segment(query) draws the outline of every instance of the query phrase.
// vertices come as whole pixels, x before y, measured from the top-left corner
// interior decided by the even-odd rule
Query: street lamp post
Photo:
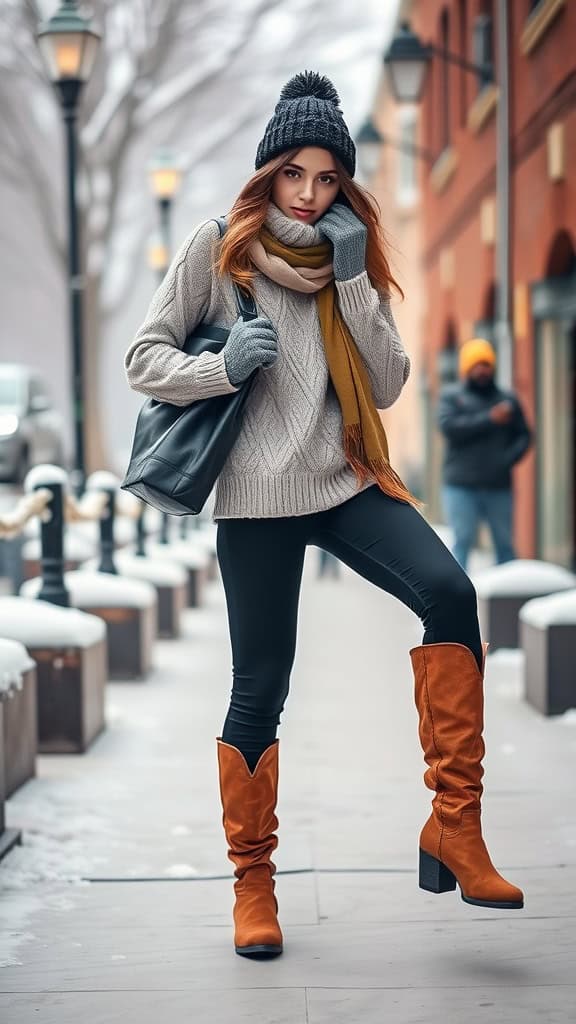
[[[149,261],[158,274],[159,283],[162,281],[170,260],[171,246],[171,222],[172,202],[180,186],[182,174],[181,168],[178,161],[170,150],[163,149],[158,151],[149,164],[149,174],[152,191],[158,203],[161,237],[151,244],[149,251]],[[167,545],[169,539],[168,535],[169,515],[163,511],[161,523],[160,542]]]
[[[496,197],[498,213],[498,229],[496,243],[496,270],[498,283],[497,296],[496,337],[498,348],[498,377],[503,386],[511,388],[513,381],[513,347],[510,320],[510,274],[509,125],[507,3],[498,3],[498,23],[500,40],[498,67],[499,100],[497,110]],[[433,55],[475,74],[484,85],[494,81],[494,69],[492,64],[478,64],[470,62],[442,48],[424,44],[404,21],[383,58],[393,93],[399,102],[417,102],[421,99],[427,68]]]
[[[431,152],[423,147],[412,144],[407,141],[392,138],[378,129],[371,116],[368,116],[362,125],[355,140],[358,156],[359,165],[363,174],[368,180],[372,178],[377,169],[382,145],[387,145],[394,149],[411,155],[428,163],[433,163],[433,156]]]
[[[76,123],[78,103],[82,89],[92,72],[101,36],[90,27],[90,20],[79,14],[76,0],[63,0],[59,9],[39,30],[37,37],[52,82],[57,88],[62,108],[66,134],[67,162],[68,254],[68,282],[71,340],[74,443],[74,484],[80,493],[83,488],[85,473],[84,403],[82,307],[83,280],[81,274],[79,219],[76,196],[77,140]]]
[[[171,247],[171,219],[172,203],[181,183],[182,172],[178,161],[172,152],[167,149],[161,149],[149,163],[149,173],[152,191],[158,203],[162,240],[165,245],[169,260]]]

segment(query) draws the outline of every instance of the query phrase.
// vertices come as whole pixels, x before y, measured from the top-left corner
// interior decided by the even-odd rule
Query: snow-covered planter
[[[153,585],[156,591],[158,602],[157,628],[159,637],[174,638],[179,636],[181,615],[186,606],[187,596],[188,575],[186,569],[177,562],[136,555],[128,551],[120,551],[115,554],[115,563],[121,576],[143,580]],[[93,559],[84,564],[81,569],[94,570],[98,561]]]
[[[6,829],[5,810],[5,801],[8,794],[6,791],[5,767],[6,754],[4,742],[4,701],[0,701],[0,861],[21,839],[20,833],[14,830]]]
[[[557,715],[576,707],[576,588],[531,600],[524,604],[519,614],[520,624],[520,640],[525,658],[525,697],[530,704],[545,715]]]
[[[155,543],[147,543],[146,548],[147,555],[154,559],[169,560],[181,565],[186,569],[188,576],[188,588],[187,603],[189,607],[197,607],[201,605],[204,585],[208,577],[208,571],[210,559],[204,545],[195,541],[192,534],[189,539],[171,542],[167,544]]]
[[[103,619],[107,626],[108,640],[108,674],[114,678],[142,678],[149,672],[152,660],[152,652],[157,633],[157,598],[155,588],[148,582],[95,571],[78,570],[65,574],[65,583],[73,606]],[[41,578],[25,581],[21,589],[22,596],[35,597],[40,592],[42,583]]]
[[[557,565],[537,560],[516,559],[511,561],[482,570],[471,577],[477,591],[479,616],[483,639],[489,641],[491,651],[501,648],[517,648],[519,644],[519,610],[529,600],[567,590],[576,587],[576,575]]]
[[[23,597],[0,597],[0,627],[3,636],[24,645],[36,665],[37,681],[37,727],[38,749],[42,752],[83,752],[104,727],[104,693],[107,676],[107,654],[106,625],[101,619],[72,608],[62,608],[45,602]]]
[[[8,798],[14,791],[34,776],[37,747],[36,670],[35,663],[22,643],[14,640],[0,639],[0,697],[3,701],[2,715],[3,719],[3,737],[5,794]]]

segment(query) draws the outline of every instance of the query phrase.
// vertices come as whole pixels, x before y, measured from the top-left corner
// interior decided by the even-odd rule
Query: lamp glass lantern
[[[64,0],[58,11],[45,24],[38,33],[38,44],[46,64],[50,78],[54,84],[70,81],[85,83],[89,78],[92,72],[100,41],[100,35],[90,28],[90,20],[80,15],[74,0]]]
[[[378,166],[383,138],[370,116],[368,116],[360,128],[356,141],[359,163],[363,173],[367,178],[371,178],[375,173]]]
[[[408,23],[404,22],[393,39],[389,48],[384,57],[384,62],[393,94],[399,102],[416,103],[420,101],[423,89],[426,73],[431,57],[430,49],[422,44],[418,36],[412,32]]]
[[[168,150],[161,150],[149,163],[149,175],[153,193],[158,200],[172,200],[180,186],[182,177],[182,170],[177,158]]]
[[[151,237],[148,247],[148,264],[150,269],[158,273],[164,274],[168,267],[169,259],[168,248],[158,232]]]

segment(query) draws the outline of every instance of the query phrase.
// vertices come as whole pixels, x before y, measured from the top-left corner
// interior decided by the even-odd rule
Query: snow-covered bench
[[[107,675],[107,654],[106,625],[101,619],[73,608],[62,608],[47,602],[18,597],[0,597],[0,619],[2,636],[21,642],[36,663],[37,673],[38,727],[38,749],[44,753],[83,752],[104,727],[104,698]]]
[[[140,556],[124,550],[115,554],[115,563],[120,576],[147,581],[155,587],[158,601],[157,610],[157,635],[164,638],[175,638],[181,635],[181,615],[186,606],[188,576],[185,568],[176,562]],[[86,570],[94,570],[97,564],[96,560],[91,560],[80,567]]]
[[[531,599],[570,589],[576,587],[576,575],[557,565],[539,560],[517,559],[482,570],[470,577],[477,590],[479,618],[483,639],[489,642],[492,652],[499,648],[517,648],[519,644],[519,628],[518,615],[521,607]]]
[[[545,715],[556,715],[576,707],[576,589],[528,601],[520,610],[520,639],[525,658],[525,697],[530,704]]]
[[[156,591],[150,583],[106,573],[80,570],[65,573],[64,580],[72,606],[104,620],[108,633],[108,674],[114,678],[142,678],[150,671],[153,646],[156,639],[157,605]],[[24,582],[20,595],[30,598],[37,597],[43,583],[40,577]]]
[[[2,701],[5,796],[9,797],[17,789],[35,775],[37,747],[37,721],[36,666],[23,644],[17,641],[0,639],[0,697]]]
[[[203,545],[194,541],[192,537],[189,539],[171,542],[167,544],[157,543],[147,543],[146,548],[147,555],[154,559],[168,560],[184,566],[188,576],[187,601],[188,607],[198,607],[202,604],[204,586],[207,580],[208,568],[210,559]]]

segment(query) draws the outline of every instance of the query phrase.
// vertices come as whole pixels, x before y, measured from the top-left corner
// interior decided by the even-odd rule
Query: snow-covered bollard
[[[63,552],[64,566],[64,571],[71,571],[78,568],[86,560],[92,557],[96,551],[93,543],[69,526],[64,533],[64,548]],[[40,575],[42,571],[41,554],[42,549],[40,536],[33,536],[24,541],[22,546],[23,572],[24,578],[28,579]]]
[[[100,521],[100,559],[98,570],[105,573],[116,574],[117,570],[114,558],[114,551],[115,547],[114,532],[116,496],[120,483],[119,479],[112,473],[105,471],[98,471],[91,474],[86,481],[86,491],[105,493],[107,499],[104,514]]]
[[[139,557],[146,557],[146,505],[142,501],[138,517],[136,523],[136,549],[135,554]]]
[[[22,643],[14,640],[0,639],[0,698],[2,702],[3,724],[0,728],[3,734],[4,766],[5,796],[9,797],[21,786],[36,774],[37,738],[36,664]]]
[[[44,488],[52,492],[48,513],[41,521],[41,561],[42,581],[39,596],[42,600],[64,607],[69,607],[69,598],[64,581],[64,495],[69,482],[66,472],[60,467],[49,464],[39,464],[29,471],[24,481],[24,491],[28,493]]]
[[[557,715],[576,707],[576,588],[549,596],[530,600],[520,610],[520,639],[525,658],[525,699],[543,715]]]
[[[159,542],[160,544],[165,545],[170,544],[170,534],[171,532],[172,518],[167,512],[161,512],[161,520]]]
[[[38,748],[41,753],[58,753],[83,752],[104,728],[104,697],[107,678],[107,654],[106,625],[101,619],[71,608],[61,608],[47,602],[18,597],[0,597],[0,619],[2,636],[23,643],[36,664],[38,713]]]
[[[139,679],[147,676],[152,664],[153,645],[156,639],[157,605],[156,591],[150,583],[102,572],[79,570],[65,574],[65,583],[69,593],[72,606],[104,620],[107,628],[108,646],[108,672],[111,678],[130,678]],[[38,597],[41,582],[38,578],[26,581],[21,589],[21,595],[28,598]]]
[[[516,559],[475,573],[471,578],[478,594],[478,611],[483,639],[489,642],[492,652],[499,648],[517,648],[519,644],[519,610],[529,600],[574,588],[576,584],[576,576],[558,565],[538,560]]]

